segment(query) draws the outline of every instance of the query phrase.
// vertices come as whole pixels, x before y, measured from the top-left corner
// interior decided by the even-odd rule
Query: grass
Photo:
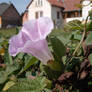
[[[0,29],[0,35],[4,36],[5,37],[10,37],[18,33],[18,31],[21,27],[17,28],[10,28],[4,29]],[[64,32],[62,31],[64,30],[58,29],[54,29],[51,33],[50,35],[59,35]]]
[[[10,39],[8,38],[12,37],[14,35],[16,35],[19,31],[21,27],[17,27],[19,28],[10,28],[4,29],[0,29],[0,36]],[[61,29],[54,29],[49,36],[61,36],[62,35],[64,31]]]
[[[6,29],[0,29],[0,35],[4,37],[8,37],[8,38],[16,34],[17,33],[18,33],[19,28],[10,28]]]

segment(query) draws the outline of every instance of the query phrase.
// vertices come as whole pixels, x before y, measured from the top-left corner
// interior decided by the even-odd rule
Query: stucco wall
[[[66,18],[66,22],[71,22],[69,21],[77,20],[82,21],[84,19],[81,17],[76,17],[74,18]]]
[[[38,0],[34,0],[30,6],[29,5],[28,12],[28,18],[29,20],[34,19],[35,19],[35,13],[41,11],[43,11],[43,15],[44,17],[48,17],[51,18],[51,6],[47,0],[41,0],[43,1],[43,5],[41,6],[37,6],[36,4]]]
[[[76,18],[78,17],[72,18],[66,18],[66,22],[73,21],[71,20],[76,20],[76,19],[81,21],[85,21],[87,17],[90,10],[92,10],[92,4],[90,4],[90,0],[84,0],[82,3],[83,6],[82,11],[82,17]]]
[[[51,13],[52,14],[52,18],[54,22],[55,26],[55,28],[61,28],[63,25],[63,21],[62,12],[61,8],[55,7],[53,5]],[[57,16],[57,12],[61,13],[60,14],[60,18],[58,20]]]
[[[90,0],[85,0],[85,1],[83,1],[83,5],[85,6],[82,8],[82,16],[84,21],[88,15],[88,13],[92,9],[92,4],[89,4],[90,3]],[[86,7],[85,5],[87,5]],[[88,4],[89,4],[89,5]]]
[[[0,15],[0,29],[2,24],[2,19]]]

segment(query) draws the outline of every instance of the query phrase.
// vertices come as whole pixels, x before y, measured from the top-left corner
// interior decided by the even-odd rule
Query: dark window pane
[[[41,10],[40,14],[40,17],[43,17],[43,12]]]
[[[38,12],[35,13],[35,17],[37,20],[38,16]]]
[[[57,19],[60,19],[60,12],[57,12]]]

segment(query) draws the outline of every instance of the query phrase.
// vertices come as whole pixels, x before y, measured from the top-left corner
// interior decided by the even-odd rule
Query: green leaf
[[[21,73],[25,71],[37,61],[38,60],[34,57],[32,57],[23,69],[20,73]]]
[[[70,42],[71,32],[66,32],[62,30],[56,29],[58,30],[53,30],[53,32],[49,35],[48,39],[50,39],[50,38],[55,36],[61,41],[63,41],[61,42],[65,45],[69,43]]]
[[[90,80],[88,83],[88,86],[92,86],[92,82]]]
[[[11,66],[13,63],[12,56],[9,55],[9,60]]]
[[[89,57],[88,57],[91,64],[92,66],[92,54],[90,54]]]
[[[8,41],[2,41],[1,43],[0,41],[0,45],[7,45],[8,43]]]
[[[24,53],[19,53],[17,56],[17,58],[22,59],[23,59]]]
[[[92,32],[90,32],[85,42],[87,46],[88,45],[91,45],[92,43]]]
[[[47,66],[48,66],[54,71],[62,71],[62,70],[64,67],[64,65],[59,62],[55,61],[51,61],[49,62],[48,62]]]
[[[42,91],[46,86],[45,79],[47,78],[43,77],[36,77],[38,78],[31,80],[33,79],[19,79],[17,83],[12,87],[10,88],[6,91],[4,92],[42,92]]]
[[[71,40],[76,40],[80,41],[82,37],[79,31],[75,31],[71,33]]]
[[[4,71],[0,71],[0,84],[4,83],[7,79],[7,75]]]
[[[66,61],[67,57],[65,56],[62,57],[63,64],[66,64]]]
[[[64,45],[58,38],[54,37],[50,39],[52,40],[51,41],[52,47],[56,56],[61,59],[63,55],[64,56],[66,52],[66,49]]]
[[[6,91],[7,90],[15,84],[15,82],[11,81],[10,81],[6,83],[3,89],[3,91]]]
[[[76,34],[78,35],[74,35],[74,39],[77,40],[79,40],[80,41],[82,37],[83,36]]]
[[[49,89],[46,89],[45,87],[44,92],[53,92]]]
[[[49,78],[47,79],[53,79],[51,80],[56,79],[61,75],[61,71],[55,71],[53,70],[49,67],[41,64],[40,66],[43,73],[44,71],[45,75]]]
[[[71,32],[63,32],[61,35],[57,36],[58,39],[65,45],[66,45],[70,42]]]
[[[89,13],[90,19],[91,21],[92,19],[92,9]]]
[[[8,64],[12,65],[13,63],[12,56],[9,55],[8,50],[7,48],[5,52],[4,59],[5,63]]]
[[[12,73],[18,69],[18,67],[14,65],[7,65],[5,70],[4,71],[0,71],[0,84],[4,84],[2,83],[6,82],[7,79],[8,81],[9,75],[14,74]]]
[[[18,69],[18,66],[12,65],[7,65],[5,72],[7,75],[7,76],[11,74]]]

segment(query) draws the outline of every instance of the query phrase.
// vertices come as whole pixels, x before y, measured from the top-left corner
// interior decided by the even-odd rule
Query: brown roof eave
[[[65,12],[71,12],[82,11],[81,8],[80,10],[76,10],[68,11],[62,11]]]
[[[64,11],[64,7],[59,6],[55,5],[51,5],[55,7],[62,8]]]
[[[9,4],[11,5],[5,10],[1,16],[3,16],[4,12],[5,13],[12,5],[13,7],[19,16],[21,15],[19,13],[13,4]]]

